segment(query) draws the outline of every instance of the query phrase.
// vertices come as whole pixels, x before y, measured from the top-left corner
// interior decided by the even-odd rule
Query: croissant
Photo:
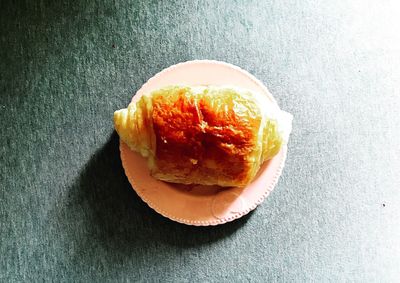
[[[151,175],[157,179],[173,183],[230,186],[244,186],[252,181],[262,164],[276,155],[285,141],[278,124],[279,108],[270,102],[263,100],[262,96],[246,90],[229,87],[203,86],[171,86],[154,91],[148,95],[142,96],[138,102],[129,104],[128,108],[119,110],[114,113],[114,122],[115,128],[120,137],[132,150],[137,152],[147,159]]]

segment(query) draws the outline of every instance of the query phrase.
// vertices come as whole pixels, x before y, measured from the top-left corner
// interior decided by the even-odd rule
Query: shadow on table
[[[86,221],[89,227],[83,227],[89,231],[87,241],[100,241],[102,248],[110,248],[114,254],[118,249],[125,253],[133,246],[145,246],[151,241],[179,247],[190,247],[210,243],[228,236],[245,224],[250,216],[246,216],[227,224],[213,227],[193,227],[174,222],[161,216],[148,207],[137,195],[131,187],[124,173],[119,155],[119,138],[114,132],[109,140],[91,159],[83,170],[72,190],[76,198],[73,202],[81,203],[89,217]]]

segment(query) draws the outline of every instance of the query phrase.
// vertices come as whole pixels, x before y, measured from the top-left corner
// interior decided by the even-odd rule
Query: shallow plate
[[[271,160],[263,165],[254,181],[244,188],[229,188],[223,189],[215,186],[185,185],[173,184],[159,181],[150,176],[145,159],[138,154],[130,150],[126,144],[121,141],[120,146],[122,163],[129,181],[136,192],[149,206],[162,215],[170,219],[184,224],[202,226],[222,224],[241,217],[257,207],[274,188],[282,171],[286,157],[287,147],[283,146],[280,152]],[[132,101],[138,101],[141,96],[154,90],[169,85],[183,84],[188,85],[233,85],[251,90],[266,95],[272,104],[278,105],[275,100],[264,85],[249,73],[235,66],[223,62],[206,60],[195,60],[171,66],[157,74],[153,77],[138,90]]]

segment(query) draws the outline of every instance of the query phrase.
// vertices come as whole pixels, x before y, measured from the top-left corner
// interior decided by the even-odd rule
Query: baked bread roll
[[[264,96],[246,90],[229,87],[201,86],[170,86],[142,96],[137,103],[130,103],[128,108],[119,110],[114,113],[114,120],[115,128],[121,139],[134,151],[138,152],[147,159],[151,175],[160,180],[176,183],[228,186],[244,186],[252,181],[262,164],[276,155],[287,138],[280,124],[291,124],[291,115],[282,111]]]

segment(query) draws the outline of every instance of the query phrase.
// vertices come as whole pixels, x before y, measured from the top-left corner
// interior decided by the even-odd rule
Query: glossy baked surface
[[[258,141],[257,136],[262,117],[259,107],[253,101],[242,98],[236,91],[224,90],[211,90],[205,95],[197,95],[188,88],[181,88],[177,87],[155,93],[153,99],[153,121],[156,140],[156,165],[160,172],[155,172],[156,176],[165,177],[166,174],[172,176],[175,181],[194,183],[204,182],[204,180],[218,180],[233,185],[242,185],[247,183],[250,177],[250,169],[253,165],[250,154],[257,149]]]

